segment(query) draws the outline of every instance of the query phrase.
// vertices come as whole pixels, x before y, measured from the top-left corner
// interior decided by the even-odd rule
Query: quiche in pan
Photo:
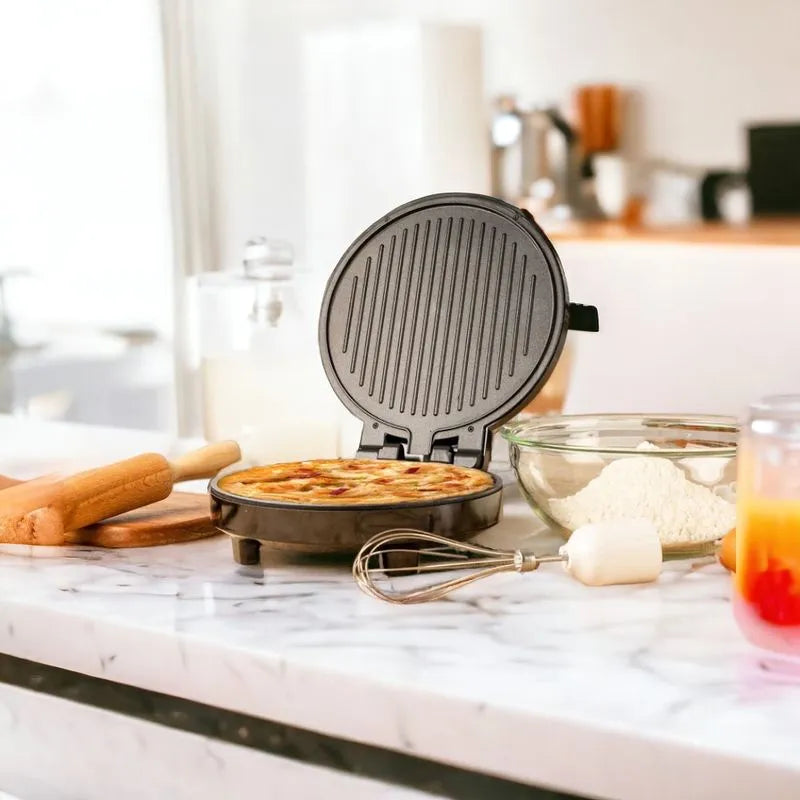
[[[284,503],[310,505],[383,505],[422,502],[467,496],[489,489],[493,486],[493,476],[480,470],[443,463],[361,459],[335,459],[331,460],[312,460],[255,467],[226,475],[218,481],[219,490],[242,497]]]

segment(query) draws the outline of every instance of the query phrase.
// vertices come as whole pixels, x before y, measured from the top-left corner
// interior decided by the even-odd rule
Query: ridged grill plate
[[[528,215],[507,203],[481,195],[447,194],[425,197],[400,207],[374,224],[351,245],[332,274],[325,293],[320,319],[321,356],[330,382],[345,405],[365,423],[362,446],[380,447],[388,436],[405,440],[406,453],[426,457],[436,442],[458,438],[458,449],[485,449],[488,431],[523,407],[547,379],[563,347],[568,322],[566,285],[560,262],[549,240]]]

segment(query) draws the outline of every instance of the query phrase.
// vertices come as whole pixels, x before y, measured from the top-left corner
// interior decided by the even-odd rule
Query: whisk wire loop
[[[359,587],[368,595],[395,604],[414,604],[439,599],[452,591],[494,574],[516,571],[521,573],[535,570],[543,561],[562,561],[562,556],[540,557],[517,550],[504,551],[469,542],[457,542],[440,535],[414,529],[391,529],[373,536],[360,550],[353,564],[353,576]],[[377,585],[378,576],[393,578],[404,576],[451,571],[470,570],[469,574],[460,575],[434,584],[402,590],[398,589],[385,590]]]

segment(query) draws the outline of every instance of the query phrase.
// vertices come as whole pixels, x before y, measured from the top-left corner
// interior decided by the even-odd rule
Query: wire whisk
[[[443,536],[414,529],[391,529],[373,536],[360,550],[353,564],[353,576],[359,587],[368,595],[395,604],[415,604],[439,599],[450,592],[492,575],[507,572],[527,573],[536,570],[541,563],[568,561],[567,555],[539,556],[517,550],[500,550],[471,543],[458,542]],[[390,579],[405,576],[455,571],[470,570],[469,574],[460,575],[434,584],[404,590],[391,588],[386,591],[376,583],[382,577]]]
[[[656,528],[648,520],[619,520],[612,522],[587,524],[574,531],[567,542],[560,547],[557,555],[539,556],[519,550],[500,550],[472,543],[459,542],[440,535],[413,529],[392,529],[375,535],[362,547],[353,564],[353,575],[360,588],[371,596],[395,604],[413,604],[439,599],[450,592],[492,575],[507,572],[525,573],[535,571],[542,563],[561,562],[567,574],[585,585],[598,586],[655,581],[661,572],[663,553]],[[465,574],[421,587],[382,589],[377,582],[381,576],[390,580],[403,576],[456,571],[471,570]]]

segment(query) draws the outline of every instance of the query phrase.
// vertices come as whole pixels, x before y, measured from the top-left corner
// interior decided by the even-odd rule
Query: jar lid
[[[290,282],[296,274],[300,274],[295,265],[293,246],[287,241],[259,236],[248,240],[244,246],[242,267],[202,273],[198,276],[201,284],[214,287],[264,281],[269,282]]]
[[[248,241],[245,246],[243,262],[245,275],[250,278],[258,280],[287,280],[291,278],[294,259],[293,249],[290,243],[282,240],[268,239],[264,237],[257,237]]]
[[[328,280],[320,315],[319,339],[323,364],[331,385],[345,406],[364,423],[358,456],[445,461],[482,468],[489,463],[492,430],[515,415],[542,387],[558,360],[569,328],[597,331],[597,310],[591,306],[569,305],[565,276],[554,247],[529,213],[497,199],[481,195],[449,193],[427,196],[401,206],[374,223],[349,247]]]

